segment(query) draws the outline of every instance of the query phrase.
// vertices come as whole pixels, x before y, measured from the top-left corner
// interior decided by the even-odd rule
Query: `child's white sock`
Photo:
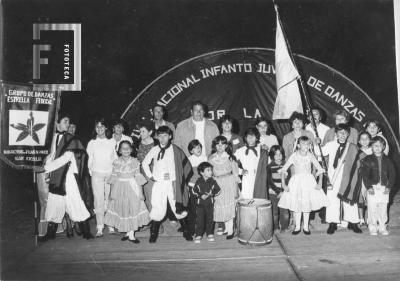
[[[129,231],[128,233],[127,231],[127,236],[128,236],[130,240],[135,240],[135,238],[134,231]]]
[[[295,231],[300,230],[301,226],[301,214],[303,213],[299,212],[294,212],[295,226],[295,230],[297,230]]]
[[[225,222],[225,226],[227,233],[227,235],[232,235],[233,233],[233,219],[231,219]]]
[[[303,228],[305,231],[309,231],[309,217],[310,213],[306,212],[304,212],[303,215]]]

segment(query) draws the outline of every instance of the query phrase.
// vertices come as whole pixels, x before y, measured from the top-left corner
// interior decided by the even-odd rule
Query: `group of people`
[[[47,232],[41,240],[54,239],[59,226],[66,214],[87,240],[93,238],[88,221],[93,212],[96,218],[96,237],[102,237],[106,225],[109,234],[125,233],[121,240],[139,244],[134,232],[150,228],[150,243],[156,243],[163,220],[178,221],[184,238],[188,241],[201,242],[204,234],[209,242],[214,241],[215,225],[217,235],[226,235],[226,239],[232,239],[235,234],[236,205],[238,200],[259,198],[271,200],[274,229],[285,231],[293,224],[292,234],[310,234],[309,219],[318,212],[323,223],[329,223],[327,234],[333,234],[339,226],[347,227],[357,233],[362,233],[360,225],[367,223],[371,235],[387,235],[387,208],[389,192],[395,181],[395,172],[392,162],[388,156],[389,146],[380,129],[379,123],[375,120],[368,121],[360,133],[349,125],[349,114],[342,109],[334,113],[335,127],[329,128],[321,122],[323,112],[317,108],[312,109],[309,115],[312,122],[306,126],[306,118],[302,113],[294,112],[290,119],[292,130],[283,137],[281,146],[266,118],[258,118],[254,126],[247,129],[242,137],[233,132],[234,119],[227,114],[219,120],[219,126],[205,117],[206,112],[205,105],[200,102],[193,102],[190,117],[175,125],[164,120],[165,108],[157,104],[153,109],[153,122],[137,124],[138,134],[132,137],[124,134],[124,123],[120,120],[115,122],[112,128],[113,134],[109,136],[106,120],[95,120],[94,135],[85,149],[78,138],[67,132],[69,128],[69,116],[60,115],[51,151],[43,168],[38,168],[37,172],[48,176],[48,195],[43,218],[48,223]]]

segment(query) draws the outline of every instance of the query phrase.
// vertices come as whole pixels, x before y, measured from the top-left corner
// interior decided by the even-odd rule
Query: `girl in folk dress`
[[[311,147],[311,141],[308,137],[302,136],[298,139],[297,149],[289,158],[285,165],[281,168],[282,176],[282,184],[285,191],[278,203],[278,207],[290,210],[294,212],[295,226],[295,230],[291,233],[296,236],[300,231],[301,217],[303,213],[303,231],[306,235],[310,235],[309,226],[309,216],[311,211],[318,210],[329,204],[328,198],[324,193],[320,185],[318,185],[312,173],[312,165],[314,165],[317,170],[317,176],[323,173],[324,171],[318,161],[310,151]],[[290,179],[288,186],[286,186],[284,173],[293,165],[294,174]]]
[[[214,176],[221,189],[221,191],[219,195],[215,197],[214,212],[214,222],[225,222],[226,239],[230,240],[234,237],[233,226],[233,222],[235,215],[235,202],[239,196],[238,184],[239,180],[239,174],[237,164],[232,158],[227,139],[223,136],[218,136],[213,141],[212,145],[213,153],[209,159],[209,163],[213,165]]]
[[[116,228],[121,232],[126,232],[126,235],[121,238],[122,242],[127,240],[133,243],[139,243],[139,240],[135,238],[134,232],[140,227],[149,223],[150,221],[149,213],[145,205],[141,186],[147,181],[140,172],[140,165],[139,161],[131,156],[132,151],[132,147],[129,141],[121,141],[119,147],[119,152],[121,155],[113,164],[113,170],[111,180],[112,188],[110,196],[110,203],[105,218],[105,223]]]

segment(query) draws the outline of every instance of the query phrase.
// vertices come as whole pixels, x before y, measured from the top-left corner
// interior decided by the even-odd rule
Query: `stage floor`
[[[185,241],[182,237],[175,235],[162,235],[156,244],[149,244],[147,238],[142,237],[140,245],[120,241],[121,235],[110,235],[105,233],[104,237],[87,241],[77,236],[70,240],[61,234],[55,240],[40,244],[38,248],[7,267],[3,273],[2,280],[161,280],[220,280],[239,281],[248,280],[364,280],[398,280],[400,273],[400,228],[392,228],[389,236],[371,237],[365,230],[363,234],[355,234],[347,230],[341,230],[331,236],[321,231],[314,231],[309,237],[301,233],[295,237],[288,232],[283,234],[276,234],[271,244],[264,246],[244,246],[239,244],[236,239],[227,241],[224,236],[217,236],[214,244],[203,240],[200,245]]]
[[[8,187],[1,189],[0,221],[1,249],[1,280],[119,280],[155,281],[208,280],[246,281],[255,280],[291,280],[314,280],[318,281],[343,280],[376,281],[399,280],[400,272],[400,192],[396,196],[394,202],[390,209],[389,236],[370,237],[366,230],[361,234],[356,234],[346,230],[340,230],[332,236],[326,234],[327,225],[318,224],[318,217],[313,223],[312,235],[306,236],[302,233],[295,237],[288,232],[283,234],[277,233],[271,244],[260,247],[243,246],[238,243],[236,239],[228,241],[223,237],[217,235],[215,244],[204,241],[199,245],[192,242],[186,242],[170,223],[165,223],[165,233],[161,235],[156,244],[148,244],[148,232],[139,233],[140,245],[120,241],[120,235],[108,235],[106,230],[103,238],[87,241],[77,236],[69,240],[64,234],[57,235],[57,239],[40,244],[35,250],[33,232],[34,228],[32,194],[29,183],[24,183],[24,178],[17,175],[22,172],[12,170],[7,178],[13,181],[1,180],[1,186]],[[92,219],[92,234],[96,231]]]

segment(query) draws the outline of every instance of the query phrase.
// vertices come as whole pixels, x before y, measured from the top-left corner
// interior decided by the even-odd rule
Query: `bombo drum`
[[[238,201],[237,210],[238,214],[237,215],[238,240],[240,244],[259,245],[264,245],[269,243],[272,241],[273,233],[273,222],[272,217],[271,202],[267,200],[263,199],[243,199]]]

